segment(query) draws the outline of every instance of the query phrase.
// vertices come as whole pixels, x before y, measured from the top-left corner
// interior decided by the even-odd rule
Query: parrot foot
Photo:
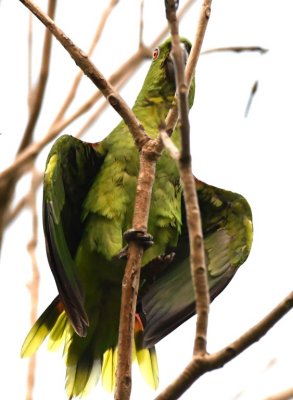
[[[137,229],[130,229],[125,232],[123,236],[125,240],[129,243],[131,241],[133,241],[137,243],[142,246],[145,250],[152,246],[154,244],[153,237],[145,231]]]
[[[142,276],[149,281],[154,281],[161,272],[164,271],[173,260],[175,256],[175,252],[172,252],[168,254],[164,254],[157,257],[144,266],[142,270]]]
[[[153,237],[149,234],[142,230],[130,229],[125,232],[123,236],[126,241],[128,242],[130,241],[134,241],[141,245],[144,249],[145,250],[147,249],[154,244]],[[121,259],[127,258],[128,254],[128,243],[126,246],[122,248],[118,255],[118,258]]]

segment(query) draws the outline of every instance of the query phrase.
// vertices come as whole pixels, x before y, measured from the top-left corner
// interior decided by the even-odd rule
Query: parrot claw
[[[175,252],[171,252],[171,253],[162,255],[157,257],[149,262],[143,269],[142,276],[149,281],[154,281],[161,272],[164,271],[173,260],[175,256]]]
[[[126,246],[122,248],[120,252],[118,254],[118,259],[127,259],[128,255],[128,245],[126,245]]]
[[[127,242],[132,241],[133,241],[137,243],[142,246],[145,250],[152,246],[154,244],[153,237],[149,234],[143,230],[135,229],[130,229],[125,232],[123,236],[124,238]]]
[[[123,236],[124,238],[127,242],[132,241],[134,241],[141,245],[144,249],[145,250],[147,249],[154,244],[153,237],[149,234],[142,230],[130,229],[125,232]],[[128,243],[126,246],[122,248],[120,252],[118,254],[118,259],[126,259],[128,256],[128,247],[129,249]]]

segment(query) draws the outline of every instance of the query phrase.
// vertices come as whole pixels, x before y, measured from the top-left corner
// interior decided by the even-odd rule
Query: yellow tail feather
[[[141,373],[146,382],[150,385],[151,388],[156,389],[159,383],[159,376],[156,352],[154,347],[148,349],[142,347],[142,342],[143,326],[138,315],[136,315],[134,337],[132,348],[132,357],[133,361],[137,360]],[[102,371],[102,384],[105,389],[110,392],[114,390],[116,379],[117,358],[118,349],[115,347],[109,349],[103,354]]]

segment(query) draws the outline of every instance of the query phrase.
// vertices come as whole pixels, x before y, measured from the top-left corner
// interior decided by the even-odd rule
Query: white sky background
[[[292,40],[293,36],[292,14],[293,10],[292,0],[214,0],[211,17],[203,49],[235,45],[239,46],[256,45],[269,49],[268,54],[248,53],[219,53],[202,56],[198,65],[196,102],[190,113],[194,172],[199,178],[211,184],[241,193],[250,203],[254,219],[254,241],[251,255],[227,288],[212,304],[209,323],[208,349],[211,353],[232,341],[258,321],[292,289],[292,228],[293,224],[292,203],[292,148],[293,120],[292,116],[293,70]],[[19,358],[20,347],[30,326],[29,317],[30,309],[29,296],[26,286],[30,279],[31,271],[26,246],[31,234],[31,214],[26,210],[6,233],[1,256],[0,300],[1,314],[0,352],[1,356],[1,396],[13,399],[25,399],[27,361]],[[291,312],[260,341],[224,368],[203,376],[182,398],[208,400],[215,398],[234,400],[260,400],[273,393],[292,386],[293,357],[292,344],[293,322]],[[10,164],[24,128],[27,116],[27,11],[18,0],[2,0],[0,8],[0,132],[0,166],[1,170]],[[138,24],[139,0],[121,0],[111,16],[93,59],[99,69],[108,76],[137,49],[138,41]],[[43,136],[66,95],[78,68],[58,43],[54,41],[51,71],[45,103],[36,131],[36,139]],[[87,49],[106,1],[88,0],[84,2],[63,0],[58,3],[56,21],[79,47]],[[192,353],[195,319],[192,318],[156,346],[159,361],[161,389],[177,375],[189,361]],[[65,368],[60,354],[49,353],[44,344],[38,353],[37,377],[34,400],[65,399],[64,384]],[[41,277],[39,315],[56,295],[56,288],[45,257],[41,223],[38,255]],[[163,1],[146,0],[144,42],[150,44],[165,24]],[[110,107],[84,138],[89,141],[98,141],[115,127],[120,118]],[[147,60],[120,94],[132,105],[149,65]],[[193,41],[200,2],[191,10],[180,26],[180,33]],[[155,395],[135,372],[132,399],[148,400]],[[34,20],[35,43],[34,52],[34,77],[38,72],[42,26]],[[93,85],[85,78],[71,111],[76,109],[93,91]],[[257,79],[259,84],[248,118],[243,118],[252,85]],[[87,398],[113,399],[100,386]],[[41,171],[44,167],[49,146],[38,159],[37,165]],[[24,178],[18,188],[18,196],[25,193],[29,179]],[[81,125],[80,121],[64,132],[74,134]],[[46,1],[38,1],[41,6],[46,10]],[[41,216],[41,193],[39,199],[39,213]]]

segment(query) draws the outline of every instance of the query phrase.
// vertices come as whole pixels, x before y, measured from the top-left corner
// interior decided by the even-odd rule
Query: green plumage
[[[44,179],[43,220],[48,260],[58,288],[59,294],[35,324],[28,335],[22,349],[22,356],[31,356],[48,335],[51,350],[63,343],[66,367],[66,388],[69,398],[84,395],[95,385],[102,373],[103,384],[109,389],[113,389],[120,306],[121,284],[126,262],[118,256],[124,246],[123,233],[131,228],[139,162],[138,153],[125,122],[121,122],[102,142],[95,144],[86,143],[69,136],[63,136],[55,142],[48,156]],[[165,150],[158,162],[152,196],[148,227],[148,232],[154,237],[154,245],[145,251],[137,309],[133,354],[137,359],[148,382],[155,388],[158,383],[158,375],[154,344],[188,318],[194,314],[194,298],[189,269],[189,248],[186,221],[178,168]],[[250,208],[244,198],[237,194],[218,189],[198,181],[198,193],[203,219],[203,225],[211,294],[214,298],[227,284],[249,253],[252,233]],[[152,64],[133,108],[134,112],[152,138],[157,137],[159,124],[164,120],[171,105],[175,91],[174,73],[170,57],[171,43],[168,39],[159,49],[159,54]],[[192,105],[194,94],[194,81],[189,91],[189,104]],[[181,40],[187,55],[190,50],[189,41]],[[180,146],[178,129],[173,133],[173,140]],[[173,251],[177,254],[173,257],[163,257]]]

